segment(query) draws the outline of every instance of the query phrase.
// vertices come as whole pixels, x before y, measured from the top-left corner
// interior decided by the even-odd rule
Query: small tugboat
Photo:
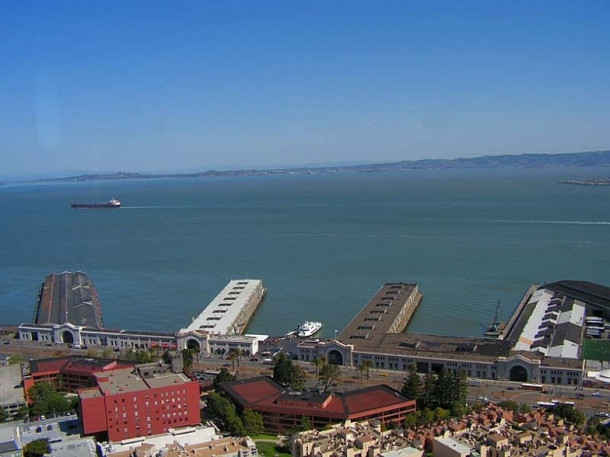
[[[312,336],[321,330],[323,326],[322,322],[314,321],[306,321],[298,325],[296,332],[298,337],[308,337]]]
[[[87,209],[92,208],[90,209],[101,208],[121,208],[121,202],[117,198],[113,198],[107,202],[103,203],[71,203],[71,207],[75,209]]]

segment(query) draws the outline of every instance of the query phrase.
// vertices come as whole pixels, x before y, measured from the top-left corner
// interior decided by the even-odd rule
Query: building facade
[[[196,425],[200,423],[199,402],[199,384],[183,374],[162,369],[154,364],[137,366],[135,370],[130,368],[95,374],[97,387],[79,389],[83,430],[86,435],[107,435],[108,440],[116,441],[160,434],[174,428]]]
[[[377,420],[386,424],[402,424],[407,415],[416,411],[416,403],[396,390],[384,385],[374,386],[338,394],[318,391],[291,391],[267,376],[223,383],[221,387],[241,409],[249,409],[262,415],[265,429],[270,432],[281,433],[291,430],[300,425],[304,417],[308,417],[313,427],[320,429],[332,424],[348,420],[357,421]]]

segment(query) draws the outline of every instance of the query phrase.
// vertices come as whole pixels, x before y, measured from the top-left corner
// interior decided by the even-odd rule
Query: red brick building
[[[164,371],[152,365],[146,365],[131,369],[124,369],[95,374],[97,387],[79,389],[79,396],[81,404],[81,418],[85,435],[107,435],[108,440],[116,442],[121,440],[164,433],[173,428],[200,424],[199,399],[199,386],[197,381],[193,381],[183,374]]]
[[[406,397],[398,391],[385,385],[373,386],[340,394],[294,391],[289,390],[268,377],[259,377],[246,380],[241,380],[224,383],[220,387],[228,393],[240,408],[254,410],[262,415],[265,428],[268,432],[282,433],[299,425],[304,417],[308,417],[315,428],[322,428],[328,424],[340,422],[349,419],[353,421],[379,420],[385,423],[402,423],[408,414],[416,411],[416,402]]]
[[[79,388],[95,386],[96,382],[95,373],[111,371],[116,369],[133,368],[134,364],[110,359],[94,358],[75,356],[68,356],[34,360],[29,361],[29,374],[23,377],[24,383],[24,389],[26,393],[26,399],[29,401],[27,394],[30,388],[35,384],[39,382],[45,382],[51,385],[59,392],[76,393]]]

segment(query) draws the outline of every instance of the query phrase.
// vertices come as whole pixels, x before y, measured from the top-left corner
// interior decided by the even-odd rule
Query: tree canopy
[[[214,379],[213,383],[215,391],[216,390],[217,390],[221,383],[236,380],[236,376],[230,373],[226,368],[222,368],[219,373]]]
[[[25,445],[23,451],[24,449],[24,457],[41,457],[46,454],[50,454],[50,449],[48,441],[45,439],[40,439],[31,442]]]
[[[321,367],[319,375],[319,379],[323,386],[325,391],[329,390],[330,387],[334,384],[340,379],[341,373],[340,369],[338,365],[330,364],[326,363]]]
[[[70,402],[60,393],[55,390],[51,385],[44,382],[38,382],[31,387],[28,391],[29,396],[33,403],[31,410],[31,414],[36,416],[66,411],[70,411]]]
[[[214,392],[210,392],[207,397],[207,404],[212,416],[222,424],[223,428],[227,430],[234,436],[242,436],[246,435],[246,430],[242,421],[236,411],[234,404],[226,398]]]
[[[401,391],[405,396],[416,400],[418,410],[422,410],[427,408],[432,411],[438,408],[455,412],[461,410],[465,404],[467,391],[467,380],[463,372],[451,373],[442,368],[437,375],[429,374],[425,375],[423,381],[417,372],[415,366],[410,366],[408,370],[408,374]]]
[[[275,358],[273,372],[273,379],[284,386],[290,386],[296,389],[302,389],[304,386],[306,378],[306,372],[299,366],[294,364],[292,360],[283,353],[279,353]]]

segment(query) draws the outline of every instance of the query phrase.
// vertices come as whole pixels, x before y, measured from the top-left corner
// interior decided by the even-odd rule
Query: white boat
[[[298,325],[297,330],[297,337],[308,337],[312,336],[318,332],[319,332],[323,325],[321,322],[315,321],[306,321]]]

